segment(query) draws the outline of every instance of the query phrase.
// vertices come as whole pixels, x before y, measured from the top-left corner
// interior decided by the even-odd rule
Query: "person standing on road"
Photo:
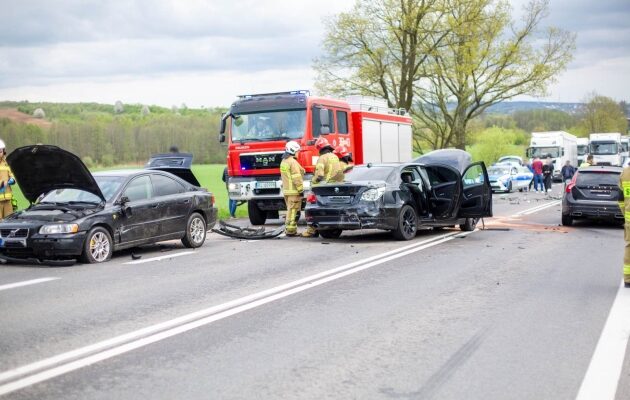
[[[6,147],[4,141],[0,140],[0,219],[4,218],[13,213],[13,194],[10,186],[16,183],[11,170],[6,160]]]
[[[534,186],[534,170],[531,162],[527,162],[525,165],[532,174],[532,178],[529,183],[528,185],[528,189],[526,190],[531,191],[532,189],[533,184]]]
[[[543,164],[541,160],[537,157],[536,157],[532,163],[532,167],[534,175],[534,192],[538,192],[540,186],[540,191],[543,191]]]
[[[561,170],[561,174],[565,187],[573,177],[575,173],[576,169],[572,166],[569,160],[567,160],[565,164],[562,168]]]
[[[236,200],[232,200],[229,196],[229,178],[227,165],[224,169],[222,179],[223,181],[226,185],[226,189],[228,193],[228,199],[229,213],[231,218],[236,218],[235,214],[237,206],[237,202]]]
[[[619,205],[624,214],[625,223],[624,224],[624,236],[625,246],[624,259],[623,274],[624,284],[626,288],[630,288],[630,167],[624,167],[624,168],[620,176],[619,186],[621,195],[620,198]]]
[[[554,167],[552,159],[548,157],[545,164],[544,164],[542,169],[545,193],[546,193],[551,190],[552,183],[552,179]]]
[[[285,234],[288,236],[297,236],[297,220],[301,210],[302,200],[302,196],[304,191],[303,184],[303,179],[305,171],[295,158],[300,149],[300,144],[294,141],[289,141],[285,146],[285,152],[282,157],[282,161],[280,165],[280,170],[282,182],[282,189],[286,206],[287,212],[285,220]]]
[[[353,163],[352,155],[347,147],[343,145],[335,147],[334,154],[338,157],[341,169],[344,174],[352,170],[354,164]]]
[[[325,137],[319,137],[315,143],[316,148],[319,152],[319,156],[311,182],[311,188],[322,183],[337,182],[343,182],[344,176],[342,167],[337,156],[333,153],[334,149],[333,148]],[[307,230],[301,235],[304,237],[314,237],[318,236],[317,230],[312,225],[308,225]]]
[[[584,167],[588,167],[594,165],[595,165],[593,157],[593,155],[589,154],[586,159],[586,160],[582,162],[579,167],[581,168]]]

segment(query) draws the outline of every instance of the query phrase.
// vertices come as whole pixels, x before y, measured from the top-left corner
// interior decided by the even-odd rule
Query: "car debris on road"
[[[257,228],[242,227],[235,225],[229,224],[221,220],[218,223],[218,228],[213,228],[212,231],[221,235],[236,239],[257,240],[275,238],[284,233],[284,225],[272,230],[267,230],[263,227]]]

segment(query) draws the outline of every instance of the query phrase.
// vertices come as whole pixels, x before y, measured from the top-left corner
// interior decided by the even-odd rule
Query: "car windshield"
[[[619,182],[619,173],[615,172],[594,172],[580,171],[577,176],[576,183],[577,186],[618,186]]]
[[[66,188],[68,189],[57,189],[50,192],[43,197],[40,201],[40,203],[69,203],[76,202],[100,204],[101,198],[94,194],[83,190]],[[123,177],[107,176],[94,176],[95,179],[99,187],[105,198],[109,201],[119,189],[124,179]]]
[[[559,147],[533,147],[529,149],[529,157],[536,158],[536,157],[541,158],[546,158],[548,157],[555,158],[559,157],[560,151]]]
[[[510,169],[508,168],[504,168],[492,167],[488,169],[488,174],[491,175],[505,175],[510,174]]]
[[[245,114],[240,114],[232,119],[232,142],[260,141],[276,139],[281,140],[299,139],[303,137],[306,124],[306,110],[291,110],[287,111],[264,112]]]
[[[601,142],[597,143],[591,143],[591,147],[593,155],[611,155],[618,154],[618,143],[614,142]]]
[[[345,180],[350,182],[355,181],[389,181],[390,177],[394,171],[394,167],[378,166],[373,167],[355,167],[345,175]]]
[[[580,145],[577,147],[578,155],[580,155],[581,156],[586,154],[588,151],[588,145]]]

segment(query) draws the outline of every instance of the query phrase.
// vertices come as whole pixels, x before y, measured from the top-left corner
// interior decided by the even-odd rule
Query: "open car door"
[[[488,175],[484,162],[477,162],[469,165],[464,171],[462,175],[462,188],[460,205],[457,216],[460,218],[471,218],[492,217],[492,193]]]
[[[437,164],[432,164],[423,166],[430,187],[429,200],[430,210],[436,220],[448,220],[454,218],[462,191],[461,184],[461,176],[457,170],[449,165]]]

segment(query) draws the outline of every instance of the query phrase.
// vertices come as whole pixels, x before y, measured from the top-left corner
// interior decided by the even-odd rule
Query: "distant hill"
[[[559,110],[571,114],[576,114],[582,105],[582,103],[545,102],[539,101],[506,101],[494,105],[488,108],[487,113],[504,114],[512,114],[518,111],[526,111],[538,109]]]

